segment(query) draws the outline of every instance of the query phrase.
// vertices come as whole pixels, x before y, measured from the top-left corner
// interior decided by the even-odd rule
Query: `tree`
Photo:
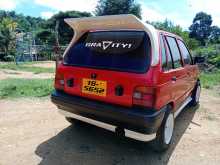
[[[212,17],[204,12],[199,12],[199,14],[198,12],[193,20],[193,24],[192,24],[189,29],[190,31],[190,36],[191,38],[195,38],[196,40],[200,41],[202,45],[205,45],[206,41],[208,38],[211,32]]]
[[[22,31],[25,32],[29,32],[33,30],[35,30],[41,27],[41,26],[47,21],[39,17],[24,16],[23,14],[18,14],[13,11],[6,11],[0,10],[0,20],[2,20],[4,18],[9,18],[16,22],[17,24],[17,28]]]
[[[212,26],[211,34],[210,35],[208,39],[209,39],[209,42],[214,43],[220,43],[220,28],[217,26]]]
[[[175,25],[169,20],[167,19],[163,22],[146,22],[149,23],[155,27],[155,28],[166,31],[176,34],[183,38],[183,39],[187,45],[190,50],[192,50],[198,47],[199,45],[198,41],[192,38],[189,38],[189,33],[188,31],[184,31],[179,25]]]
[[[35,35],[36,40],[36,44],[39,45],[45,44],[54,45],[55,41],[55,34],[53,30],[49,29],[41,29],[37,31]]]
[[[135,3],[135,0],[99,0],[95,10],[95,14],[98,16],[107,15],[126,14],[133,14],[140,18],[141,18],[141,8],[140,4]]]
[[[15,42],[15,32],[17,25],[16,21],[15,23],[11,18],[3,18],[1,22],[0,23],[0,47],[4,52],[4,56],[7,56],[9,54],[9,50],[12,50],[13,49],[15,45],[14,46]]]
[[[174,30],[175,28],[177,32],[177,30],[182,31],[182,30],[179,26],[175,26],[170,20],[166,19],[165,18],[164,22],[151,22],[145,21],[148,23],[152,25],[156,28],[162,30],[170,32],[173,32]]]
[[[57,14],[51,17],[43,27],[46,29],[51,29],[49,30],[55,32],[55,28],[58,21],[59,25],[58,23],[58,29],[59,41],[61,45],[64,45],[69,44],[70,40],[71,40],[73,35],[73,31],[71,27],[64,22],[64,19],[67,18],[72,18],[87,17],[91,16],[91,14],[87,12],[72,11],[69,11],[65,12],[60,12]],[[55,44],[55,41],[54,42]]]

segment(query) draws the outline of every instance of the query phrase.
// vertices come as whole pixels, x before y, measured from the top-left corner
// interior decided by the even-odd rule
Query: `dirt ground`
[[[0,69],[0,80],[11,78],[16,78],[33,79],[43,79],[54,78],[54,73],[41,73],[35,74],[32,72],[16,70],[2,69]],[[43,61],[41,62],[32,64],[28,64],[24,66],[29,66],[45,68],[55,68],[55,62],[53,61]],[[0,66],[2,63],[4,62],[0,62]]]
[[[40,164],[44,165],[79,164],[91,165],[104,164],[117,165],[152,164],[156,165],[167,164],[174,165],[172,164],[184,165],[188,164],[213,165],[219,165],[220,159],[220,97],[213,95],[209,90],[203,90],[202,94],[200,107],[194,108],[186,108],[176,120],[173,144],[167,152],[163,154],[154,153],[147,144],[128,139],[120,139],[112,133],[96,127],[87,125],[70,125],[57,111],[56,107],[50,102],[49,98],[37,99],[0,100],[0,165],[23,165]]]
[[[43,79],[54,78],[54,74],[52,73],[43,73],[35,74],[31,72],[23,71],[18,71],[5,69],[1,69],[0,72],[0,80],[11,78],[18,78],[33,79]],[[33,65],[35,65],[34,63]]]
[[[31,64],[31,66],[45,68],[55,68],[55,62],[53,61],[41,61],[41,62],[33,64]],[[27,66],[28,66],[28,65],[27,64]]]

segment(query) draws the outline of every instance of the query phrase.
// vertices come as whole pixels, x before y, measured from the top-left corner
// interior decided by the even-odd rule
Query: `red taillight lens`
[[[147,107],[152,107],[154,106],[155,98],[155,88],[142,86],[139,86],[135,88],[133,95],[133,104],[135,105]]]
[[[64,75],[63,74],[58,72],[59,71],[56,71],[55,80],[55,86],[54,84],[55,89],[63,90],[64,88]]]

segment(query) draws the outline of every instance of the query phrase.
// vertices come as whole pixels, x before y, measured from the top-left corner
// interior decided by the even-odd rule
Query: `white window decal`
[[[104,50],[105,50],[109,48],[119,48],[128,49],[132,48],[132,45],[134,44],[128,43],[116,43],[112,41],[104,41],[100,42],[89,42],[85,43],[85,47],[101,48]]]

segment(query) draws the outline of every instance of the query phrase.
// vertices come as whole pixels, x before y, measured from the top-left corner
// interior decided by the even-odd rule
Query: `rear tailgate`
[[[63,90],[67,93],[81,96],[93,99],[126,106],[131,106],[133,93],[136,86],[145,86],[148,84],[149,74],[151,59],[151,44],[150,39],[147,33],[143,31],[133,30],[116,30],[112,31],[90,31],[86,33],[74,44],[65,52],[63,64],[59,69],[63,69],[60,72],[64,74],[65,85]],[[69,86],[67,82],[71,82]]]
[[[132,106],[132,99],[134,88],[137,86],[143,86],[152,82],[146,77],[151,77],[144,74],[128,73],[115,71],[103,70],[85,68],[77,67],[65,66],[61,66],[58,71],[64,73],[64,91],[69,94],[80,96],[92,99],[120,105],[127,106]],[[66,82],[71,81],[69,80],[73,81],[73,85],[71,86]],[[92,76],[96,75],[95,78]],[[149,76],[149,71],[148,74]]]

